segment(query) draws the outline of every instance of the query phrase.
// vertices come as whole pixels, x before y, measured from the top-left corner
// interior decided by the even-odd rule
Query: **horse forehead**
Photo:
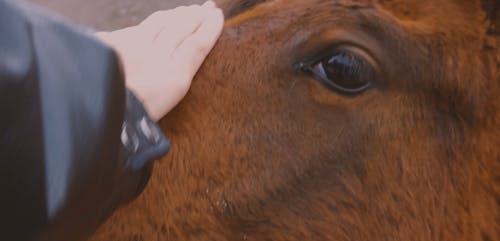
[[[246,8],[243,10],[239,8],[239,14],[233,16],[226,22],[226,26],[232,26],[256,17],[274,15],[280,13],[288,13],[292,12],[304,14],[306,10],[310,14],[319,14],[330,11],[333,9],[337,9],[342,8],[356,10],[354,9],[369,8],[373,8],[373,0],[249,0],[239,0],[241,1],[232,2],[232,7],[236,6],[240,8]]]
[[[332,6],[355,7],[364,7],[371,6],[372,0],[259,0],[254,0],[260,2],[255,5],[266,5],[270,6],[274,5],[289,6],[305,5],[306,6],[317,6],[321,7],[326,6]]]

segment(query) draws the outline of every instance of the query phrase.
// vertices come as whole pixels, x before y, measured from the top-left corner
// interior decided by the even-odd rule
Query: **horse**
[[[197,75],[190,91],[182,103],[161,121],[161,126],[173,144],[171,152],[156,165],[150,184],[138,200],[117,212],[90,240],[146,241],[261,240],[330,240],[499,241],[500,237],[500,82],[499,73],[500,59],[499,2],[495,0],[432,0],[233,0],[218,2],[227,16],[223,34]]]

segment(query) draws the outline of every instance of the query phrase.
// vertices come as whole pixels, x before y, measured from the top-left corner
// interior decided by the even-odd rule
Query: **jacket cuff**
[[[134,171],[139,171],[149,163],[159,159],[168,153],[170,147],[170,143],[159,127],[149,116],[141,103],[129,89],[127,91],[125,118],[123,124],[121,134],[122,157],[126,159],[127,165]]]

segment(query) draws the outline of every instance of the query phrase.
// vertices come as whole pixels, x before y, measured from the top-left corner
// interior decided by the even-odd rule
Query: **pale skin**
[[[193,78],[208,54],[215,44],[222,30],[224,19],[222,12],[211,0],[202,5],[185,6],[170,10],[157,12],[151,15],[138,25],[111,32],[99,32],[96,36],[115,49],[121,59],[125,76],[126,85],[140,100],[151,117],[155,120],[159,120],[178,104],[188,91]]]

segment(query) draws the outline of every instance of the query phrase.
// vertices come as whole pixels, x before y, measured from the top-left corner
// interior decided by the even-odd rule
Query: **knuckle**
[[[161,17],[162,13],[161,11],[157,11],[153,13],[144,21],[147,22],[154,22],[156,21]]]

